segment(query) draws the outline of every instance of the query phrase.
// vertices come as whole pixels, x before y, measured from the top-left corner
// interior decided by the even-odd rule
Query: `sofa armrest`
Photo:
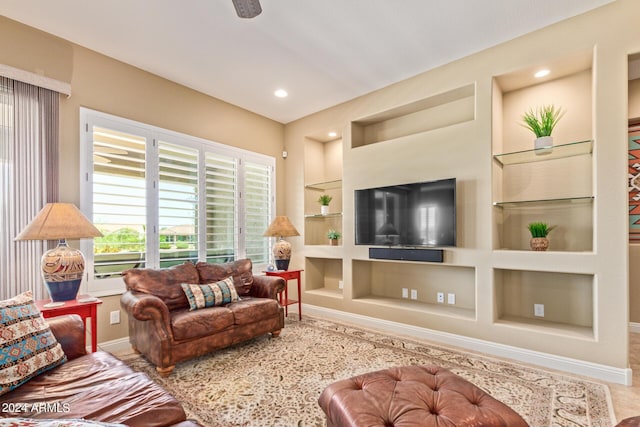
[[[159,297],[152,295],[134,291],[126,291],[121,297],[120,303],[124,310],[132,317],[141,321],[152,321],[164,331],[164,335],[172,338],[172,331],[170,325],[170,316],[168,307]]]
[[[55,317],[45,319],[56,339],[61,345],[67,359],[71,360],[86,354],[86,339],[84,322],[80,316],[74,314],[72,315],[66,315]]]
[[[250,295],[254,297],[277,299],[277,295],[284,290],[286,284],[283,278],[276,276],[269,276],[253,275],[253,283],[251,288]]]

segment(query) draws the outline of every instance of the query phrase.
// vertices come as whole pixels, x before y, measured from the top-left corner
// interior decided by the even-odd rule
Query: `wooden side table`
[[[99,299],[86,295],[78,295],[75,300],[65,301],[64,305],[53,307],[46,307],[45,305],[51,302],[50,299],[34,301],[37,307],[45,318],[53,317],[70,314],[78,314],[86,324],[87,318],[91,318],[91,346],[92,352],[97,352],[97,306],[103,302]],[[83,302],[86,298],[90,301]]]
[[[301,320],[302,315],[301,302],[301,272],[305,270],[277,270],[275,271],[265,271],[267,276],[277,276],[283,278],[286,282],[284,290],[284,302],[282,293],[279,294],[280,304],[285,307],[285,315],[288,316],[288,306],[298,303],[299,320]],[[288,297],[288,280],[297,280],[297,286],[298,300],[290,300]]]

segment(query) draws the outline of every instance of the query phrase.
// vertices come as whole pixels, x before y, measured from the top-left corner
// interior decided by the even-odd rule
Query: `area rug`
[[[405,337],[394,337],[373,331],[322,319],[305,316],[302,321],[288,320],[279,338],[264,336],[178,365],[172,375],[166,378],[160,377],[153,366],[140,356],[132,355],[123,358],[133,369],[145,372],[182,402],[189,417],[208,427],[265,426],[274,427],[313,427],[325,425],[325,417],[317,402],[321,392],[330,383],[359,374],[395,366],[418,364],[435,364],[446,368],[468,380],[515,410],[533,427],[572,427],[581,426],[610,427],[614,424],[608,387],[604,384],[525,366]]]

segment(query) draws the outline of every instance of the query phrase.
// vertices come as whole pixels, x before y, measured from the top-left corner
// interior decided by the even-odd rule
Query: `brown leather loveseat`
[[[245,259],[223,264],[210,264],[202,262],[195,264],[189,262],[166,269],[130,269],[122,273],[127,289],[121,299],[121,305],[128,312],[129,339],[134,349],[155,365],[160,375],[169,375],[177,363],[268,333],[277,337],[284,326],[284,312],[277,299],[278,293],[284,290],[285,282],[280,277],[253,275],[251,260]],[[231,278],[239,300],[223,305],[190,310],[190,303],[181,284],[209,284]]]
[[[15,425],[6,418],[27,418],[37,420],[83,419],[107,423],[119,423],[134,427],[192,427],[201,425],[187,419],[181,404],[161,387],[150,379],[146,374],[134,371],[124,363],[108,353],[102,351],[86,353],[84,323],[78,315],[67,315],[46,319],[51,331],[61,345],[68,360],[60,365],[31,379],[17,388],[0,396],[0,425]]]

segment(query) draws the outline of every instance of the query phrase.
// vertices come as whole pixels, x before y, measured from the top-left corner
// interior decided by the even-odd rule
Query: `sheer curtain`
[[[48,249],[48,242],[32,241],[14,241],[15,237],[41,209],[46,203],[58,201],[58,163],[59,93],[7,78],[0,77],[0,299],[5,299],[27,290],[32,290],[36,299],[48,297],[40,272],[40,261],[42,254]]]

